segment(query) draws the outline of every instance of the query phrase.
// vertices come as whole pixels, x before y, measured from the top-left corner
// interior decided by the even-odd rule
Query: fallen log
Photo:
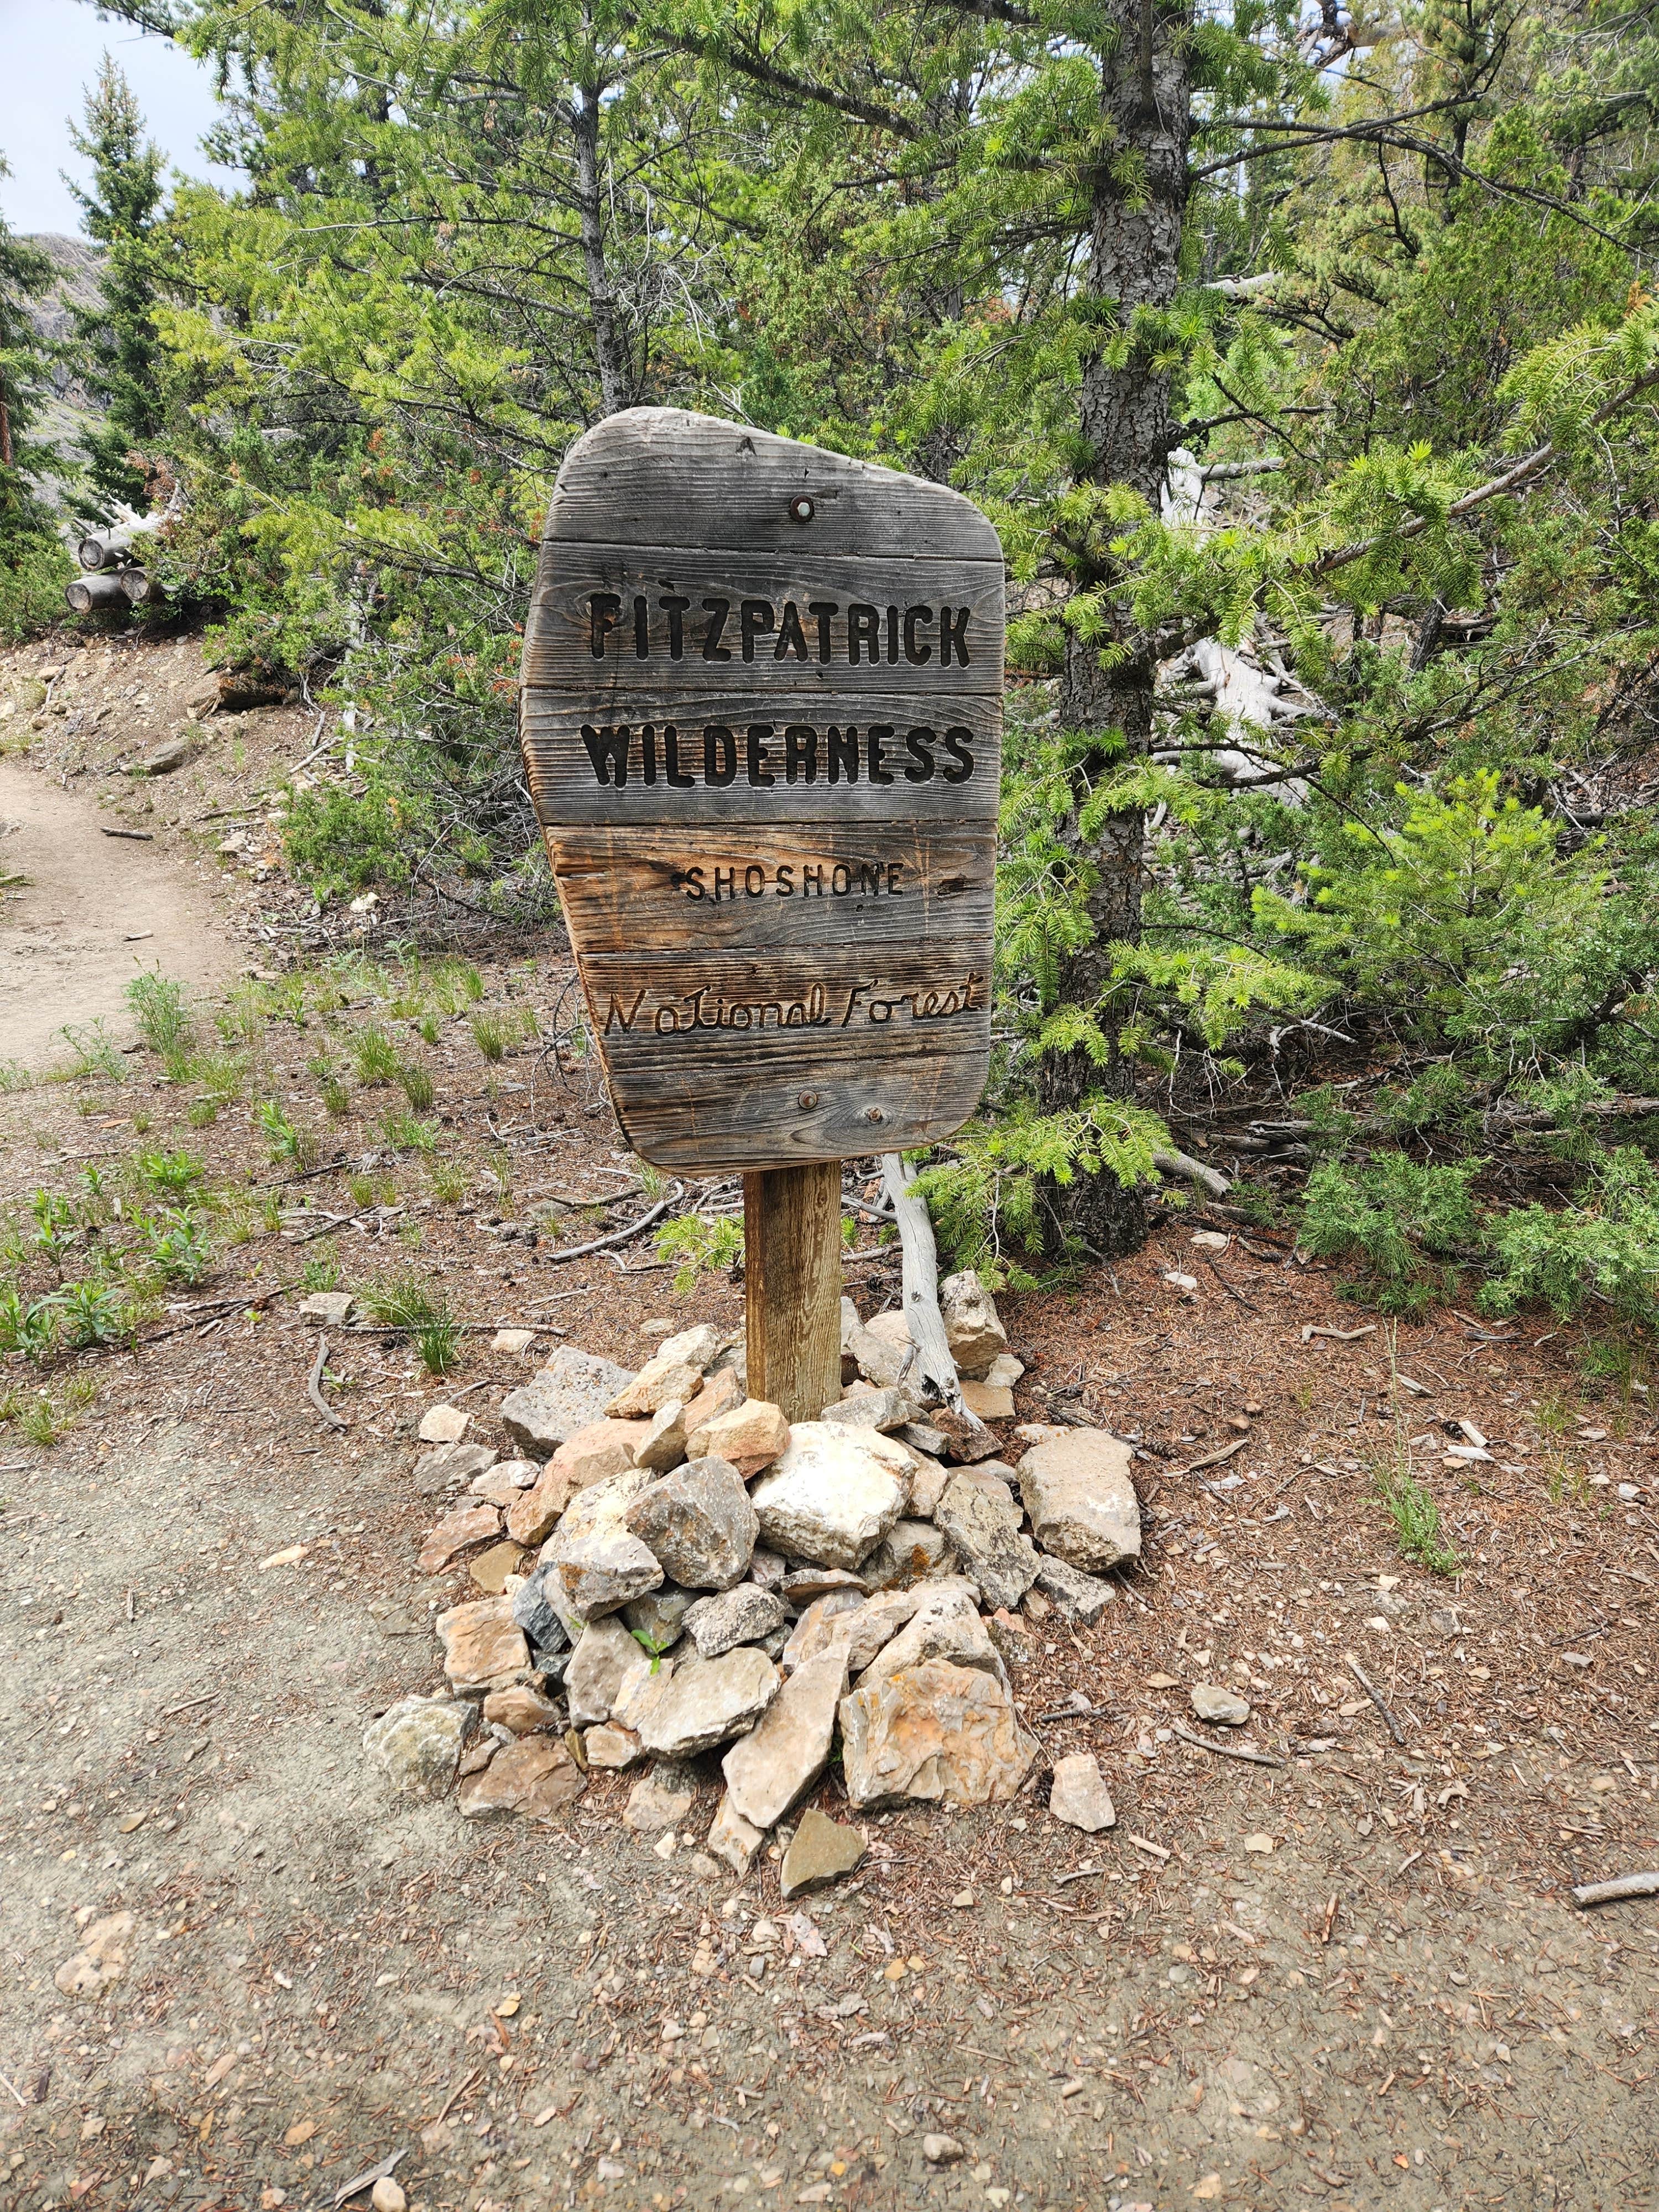
[[[916,1366],[922,1378],[965,1426],[965,1432],[953,1442],[955,1457],[970,1462],[993,1455],[998,1449],[996,1437],[965,1405],[954,1358],[951,1352],[939,1297],[937,1248],[926,1203],[913,1189],[914,1176],[899,1153],[882,1154],[883,1191],[892,1206],[902,1250],[902,1304],[916,1350]]]
[[[65,587],[65,599],[71,611],[82,614],[128,605],[128,600],[120,579],[114,574],[95,574],[74,578]]]
[[[119,571],[117,580],[128,602],[134,605],[164,603],[168,596],[166,589],[141,568],[131,567]]]

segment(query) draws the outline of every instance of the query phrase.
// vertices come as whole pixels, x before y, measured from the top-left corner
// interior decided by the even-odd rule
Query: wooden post
[[[840,1397],[841,1163],[832,1161],[750,1172],[744,1176],[748,1390],[750,1396],[776,1403],[788,1421],[816,1420],[824,1407]]]

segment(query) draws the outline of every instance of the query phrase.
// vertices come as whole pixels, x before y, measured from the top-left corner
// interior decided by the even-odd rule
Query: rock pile
[[[1072,1621],[1093,1623],[1115,1595],[1102,1575],[1139,1557],[1141,1532],[1128,1446],[1101,1431],[1042,1429],[1018,1462],[947,1463],[955,1449],[978,1449],[906,1395],[911,1347],[902,1315],[868,1323],[843,1300],[843,1395],[817,1419],[788,1424],[775,1406],[747,1397],[742,1347],[708,1324],[672,1335],[637,1374],[568,1346],[502,1403],[500,1418],[521,1456],[509,1460],[463,1439],[464,1422],[428,1419],[415,1486],[452,1503],[421,1547],[419,1568],[436,1573],[465,1555],[483,1594],[437,1616],[449,1694],[402,1701],[371,1726],[365,1747],[399,1788],[455,1796],[463,1815],[550,1814],[574,1802],[592,1771],[641,1769],[624,1820],[672,1849],[692,1796],[691,1761],[718,1757],[726,1790],[707,1847],[738,1870],[825,1772],[838,1739],[847,1800],[859,1811],[920,1800],[966,1806],[1009,1800],[1027,1778],[1038,1747],[1018,1715],[1004,1651],[1019,1642],[1012,1615],[1034,1592]],[[1007,1398],[1006,1414],[1019,1373],[990,1296],[969,1273],[948,1279],[940,1297],[952,1350],[966,1378]],[[796,1888],[843,1870],[856,1833],[803,1827],[792,1845]],[[1099,1774],[1063,1777],[1067,1816],[1091,1828],[1114,1817]]]

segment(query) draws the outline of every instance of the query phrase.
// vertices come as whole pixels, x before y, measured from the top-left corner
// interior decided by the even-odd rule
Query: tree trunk
[[[631,378],[626,348],[621,336],[606,264],[599,153],[600,87],[581,86],[572,114],[575,149],[580,224],[595,356],[600,380],[603,416],[619,411],[632,404]]]
[[[1044,1054],[1039,1072],[1039,1103],[1049,1113],[1079,1106],[1092,1095],[1132,1096],[1132,1072],[1119,1060],[1115,1015],[1105,1003],[1114,945],[1138,939],[1144,878],[1144,817],[1138,809],[1117,813],[1086,841],[1079,817],[1092,786],[1118,759],[1150,750],[1156,664],[1152,641],[1139,638],[1130,610],[1113,599],[1121,575],[1103,544],[1103,530],[1073,550],[1075,585],[1100,595],[1108,616],[1108,638],[1088,641],[1069,634],[1060,699],[1062,724],[1093,741],[1078,769],[1064,841],[1095,879],[1086,898],[1094,938],[1060,963],[1058,1000],[1097,1013],[1109,1048],[1104,1069],[1083,1048]],[[1105,156],[1094,175],[1090,290],[1121,329],[1138,310],[1167,308],[1177,290],[1192,104],[1187,58],[1193,12],[1187,0],[1111,0],[1118,35],[1100,48]],[[1084,362],[1079,423],[1091,458],[1088,481],[1133,489],[1157,514],[1169,451],[1176,442],[1170,383],[1144,345],[1120,368],[1097,357]],[[1044,1191],[1056,1243],[1068,1229],[1103,1255],[1133,1249],[1146,1233],[1142,1200],[1104,1172]],[[1110,668],[1101,666],[1103,642],[1128,649]]]

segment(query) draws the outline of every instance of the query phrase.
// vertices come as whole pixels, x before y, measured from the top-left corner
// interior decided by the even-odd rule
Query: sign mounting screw
[[[798,1103],[802,1109],[810,1109],[817,1106],[818,1100],[818,1093],[810,1090],[805,1090],[799,1094]]]
[[[884,1119],[884,1111],[879,1107],[871,1106],[866,1109],[864,1116],[866,1121],[873,1124],[882,1122]]]
[[[815,502],[810,495],[799,493],[789,500],[787,509],[790,519],[799,525],[810,522],[814,517],[816,510]]]

